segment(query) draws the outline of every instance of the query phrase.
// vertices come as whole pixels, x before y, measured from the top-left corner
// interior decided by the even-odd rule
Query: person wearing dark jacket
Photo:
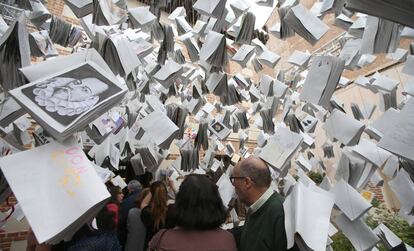
[[[278,194],[270,187],[271,181],[270,171],[264,161],[256,157],[251,157],[239,162],[233,170],[232,176],[230,178],[240,200],[248,206],[246,218],[244,226],[233,229],[233,232],[239,251],[250,251],[254,250],[267,251],[283,251],[287,250],[287,243],[284,219],[284,213],[282,201]]]
[[[144,248],[146,234],[146,230],[145,226],[142,222],[141,217],[141,209],[140,207],[145,197],[150,193],[149,188],[144,188],[140,193],[136,201],[136,207],[129,210],[127,220],[127,235],[126,242],[124,247],[124,251],[145,251]]]
[[[136,207],[136,200],[139,195],[141,191],[141,184],[136,180],[131,180],[128,184],[127,188],[128,190],[128,194],[126,198],[124,198],[120,205],[119,211],[119,215],[118,234],[119,240],[122,246],[125,246],[127,235],[127,219],[129,210],[135,207]]]

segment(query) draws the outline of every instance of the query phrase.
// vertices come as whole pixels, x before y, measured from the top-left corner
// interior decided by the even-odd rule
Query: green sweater
[[[284,212],[282,202],[277,193],[273,193],[273,195],[254,213],[249,216],[244,226],[234,231],[235,236],[238,246],[238,251],[283,251],[287,250],[287,244],[284,220]]]

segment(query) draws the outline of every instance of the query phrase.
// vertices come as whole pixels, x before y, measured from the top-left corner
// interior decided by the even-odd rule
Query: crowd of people
[[[111,198],[95,218],[94,222],[81,228],[70,241],[51,246],[37,243],[33,233],[29,231],[27,250],[59,250],[80,251],[84,250],[115,251],[175,250],[190,251],[206,250],[217,251],[273,251],[286,250],[287,244],[284,221],[284,214],[281,197],[271,187],[271,178],[270,171],[265,163],[257,157],[249,157],[235,166],[230,177],[238,198],[246,207],[245,221],[243,225],[227,230],[221,228],[228,218],[229,212],[223,204],[217,185],[208,175],[192,174],[186,176],[178,189],[174,187],[173,182],[157,181],[143,185],[137,180],[131,180],[127,185],[128,192],[125,198],[122,190],[118,187],[109,187]]]

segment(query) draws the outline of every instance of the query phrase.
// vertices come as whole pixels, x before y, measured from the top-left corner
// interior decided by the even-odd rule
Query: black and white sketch
[[[56,139],[64,139],[68,137],[73,133],[82,129],[109,109],[120,101],[123,97],[127,90],[125,86],[121,85],[116,78],[101,68],[101,66],[93,61],[83,61],[85,62],[76,63],[69,67],[53,73],[46,74],[41,78],[21,87],[15,89],[9,92],[22,107],[35,120]],[[39,71],[46,71],[42,67]],[[49,68],[56,67],[48,65]]]
[[[33,89],[33,94],[35,94],[35,100],[39,106],[44,106],[47,111],[52,112],[56,112],[62,116],[73,116],[81,113],[89,109],[99,101],[99,94],[107,90],[108,86],[101,81],[95,78],[76,79],[70,78],[56,77],[37,84],[35,89]]]
[[[22,93],[30,99],[44,111],[60,123],[67,126],[83,113],[87,112],[100,102],[122,90],[112,83],[106,78],[98,73],[90,64],[85,64],[77,68],[63,74],[45,80],[21,89]]]

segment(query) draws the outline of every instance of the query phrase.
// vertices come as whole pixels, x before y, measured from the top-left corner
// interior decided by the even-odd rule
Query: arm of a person
[[[177,190],[172,179],[169,177],[167,177],[167,184],[169,188],[173,191],[174,195],[178,194],[177,193]]]
[[[147,229],[149,229],[151,226],[151,215],[149,211],[149,207],[144,207],[141,212],[141,220],[142,222],[146,228]]]
[[[144,209],[145,207],[149,206],[152,196],[151,193],[148,193],[144,198],[141,203],[140,208],[140,209]]]

